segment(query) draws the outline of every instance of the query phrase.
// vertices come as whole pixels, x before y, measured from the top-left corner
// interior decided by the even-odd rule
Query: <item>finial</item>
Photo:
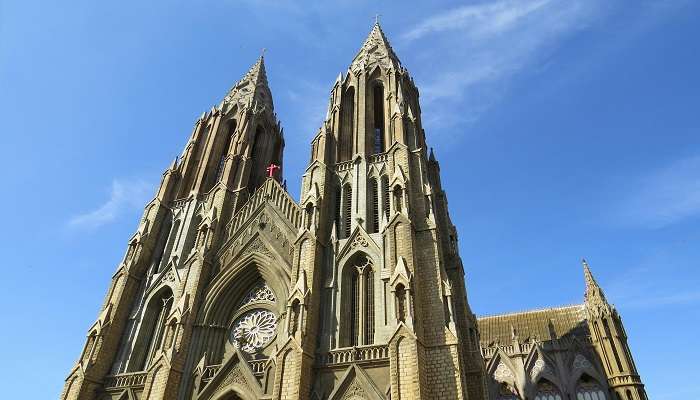
[[[261,53],[260,58],[264,58],[265,52],[266,52],[266,48],[263,47],[261,50]]]
[[[435,161],[435,157],[433,148],[431,146],[430,150],[430,154],[429,158],[431,161]]]
[[[376,14],[375,15],[375,25],[379,25],[380,21],[380,14],[378,13]]]

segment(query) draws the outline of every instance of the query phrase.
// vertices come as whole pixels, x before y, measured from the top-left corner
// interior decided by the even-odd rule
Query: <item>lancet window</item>
[[[227,134],[227,138],[223,148],[221,150],[216,172],[215,183],[219,182],[223,176],[226,159],[228,155],[229,151],[236,129],[236,121],[232,120],[230,124],[229,132]]]
[[[353,149],[354,121],[355,117],[355,91],[353,87],[347,89],[342,98],[341,105],[340,128],[340,132],[338,156],[338,163],[352,159]]]
[[[350,184],[345,184],[343,190],[343,224],[344,238],[349,237],[351,233],[352,219],[352,188]]]
[[[607,400],[605,393],[600,385],[594,380],[587,375],[583,375],[578,385],[576,395],[576,400]]]
[[[345,322],[347,326],[347,338],[346,345],[350,346],[365,345],[372,344],[374,340],[375,325],[374,320],[375,315],[374,304],[374,273],[372,261],[366,255],[362,254],[355,257],[348,266],[346,274],[349,283],[345,288],[348,292],[344,294],[346,306],[346,315]]]
[[[173,302],[173,292],[167,287],[162,290],[160,294],[151,299],[146,309],[142,320],[141,335],[143,339],[142,343],[146,344],[147,351],[142,356],[139,370],[145,369],[150,363],[160,349],[162,344],[168,316]]]
[[[537,391],[535,395],[535,400],[562,400],[562,396],[560,391],[555,385],[550,382],[546,380],[541,380],[537,385]]]
[[[374,154],[385,152],[384,140],[385,131],[384,116],[384,89],[382,83],[377,83],[373,89],[373,124],[372,135],[373,133],[372,142],[373,146],[372,149]]]
[[[379,232],[379,222],[380,216],[379,205],[379,190],[376,178],[371,178],[368,182],[368,197],[369,223],[369,233],[375,233]]]

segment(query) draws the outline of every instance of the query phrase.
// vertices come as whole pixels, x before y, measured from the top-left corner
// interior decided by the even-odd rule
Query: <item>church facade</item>
[[[428,147],[422,125],[418,90],[377,23],[345,74],[340,74],[331,89],[327,117],[311,143],[310,161],[302,178],[300,202],[292,198],[282,184],[284,136],[274,110],[262,56],[221,102],[199,118],[181,156],[165,171],[155,197],[149,202],[114,276],[98,317],[88,330],[84,348],[66,380],[61,398],[67,400],[401,399],[646,400],[620,317],[584,264],[586,295],[582,305],[479,318],[471,311],[467,298],[464,270],[440,177],[440,165]]]

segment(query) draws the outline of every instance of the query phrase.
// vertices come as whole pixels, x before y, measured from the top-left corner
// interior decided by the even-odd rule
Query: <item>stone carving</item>
[[[175,282],[175,275],[173,270],[171,268],[165,275],[163,279],[168,282]]]
[[[255,309],[245,313],[234,322],[233,328],[231,334],[231,341],[234,346],[248,353],[252,353],[266,346],[274,338],[277,325],[277,319],[274,314],[270,311],[262,309]]]
[[[363,247],[367,247],[369,244],[363,235],[359,235],[357,236],[356,236],[351,244],[351,248]]]
[[[592,368],[592,364],[582,355],[581,354],[577,354],[574,360],[573,365],[573,370],[580,370],[585,369]]]
[[[514,377],[512,371],[502,362],[500,362],[496,369],[494,373],[494,378],[499,381],[505,381],[513,378]]]
[[[365,391],[355,379],[353,381],[346,391],[342,399],[346,400],[365,399]]]
[[[544,360],[540,358],[534,364],[531,370],[530,375],[533,380],[540,374],[542,373],[546,373],[552,375],[553,373],[552,369],[551,368]]]
[[[276,298],[273,292],[270,288],[266,283],[261,283],[252,289],[240,303],[239,308],[250,304],[264,302],[276,302]]]
[[[256,238],[245,248],[241,254],[241,256],[245,256],[252,253],[261,253],[266,255],[272,257],[272,253],[265,245],[260,238]]]
[[[248,383],[239,367],[237,366],[230,370],[224,379],[220,383],[217,387],[216,392],[220,392],[225,390],[233,383],[238,384],[247,388],[249,388]]]

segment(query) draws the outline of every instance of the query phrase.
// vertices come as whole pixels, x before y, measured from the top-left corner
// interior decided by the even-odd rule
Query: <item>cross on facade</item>
[[[273,178],[274,176],[274,174],[277,169],[280,169],[280,166],[273,163],[271,163],[266,169],[266,170],[268,173],[268,177]]]

